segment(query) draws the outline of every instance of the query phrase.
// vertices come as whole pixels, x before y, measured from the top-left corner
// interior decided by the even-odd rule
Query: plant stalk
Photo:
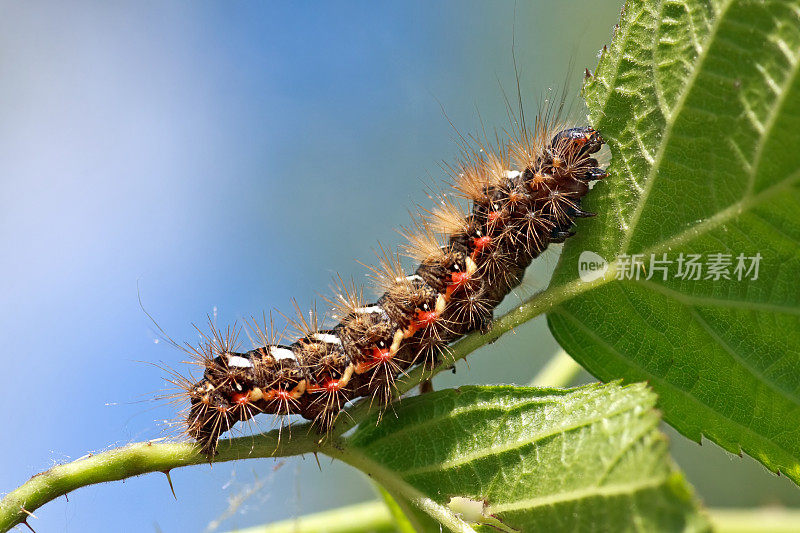
[[[171,469],[210,462],[194,443],[152,441],[132,444],[56,466],[35,476],[0,500],[0,532],[5,532],[16,525],[27,521],[39,507],[80,487],[111,481],[116,481],[151,472],[168,473]],[[583,283],[576,281],[557,287],[548,289],[532,297],[516,308],[494,321],[493,327],[485,334],[473,332],[452,345],[448,350],[448,356],[433,369],[414,368],[397,381],[397,395],[403,395],[424,380],[432,377],[486,344],[493,342],[508,331],[552,309],[563,302],[594,287],[599,282]],[[220,440],[219,454],[212,461],[217,462],[245,459],[292,456],[308,453],[331,453],[325,441],[312,427],[309,422],[293,426],[291,439],[281,438],[278,429],[252,436]],[[355,426],[376,408],[363,398],[347,410],[348,416],[342,416],[329,438],[334,440]]]

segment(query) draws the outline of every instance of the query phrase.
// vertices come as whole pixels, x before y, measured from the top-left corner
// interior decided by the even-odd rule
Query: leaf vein
[[[635,362],[632,358],[627,358],[612,345],[589,328],[574,315],[560,307],[558,313],[568,319],[588,336],[592,337],[595,343],[602,346],[610,352],[618,357],[620,361],[637,370],[646,376],[648,380],[659,383],[666,389],[670,389],[677,395],[686,397],[692,400],[700,407],[711,411],[729,423],[739,428],[745,433],[749,434],[753,442],[759,442],[766,443],[784,452],[791,459],[792,464],[782,466],[796,468],[800,462],[793,451],[780,444],[714,408],[706,403],[689,391],[679,388],[658,374],[654,374]],[[704,434],[710,434],[705,431],[700,432]],[[741,443],[736,444],[741,447]],[[752,453],[746,449],[747,453]]]
[[[632,495],[645,490],[653,489],[665,484],[668,480],[668,476],[660,476],[635,482],[614,484],[588,488],[514,501],[490,506],[490,512],[499,513],[544,507],[548,507],[564,503],[597,497],[607,499],[615,497]]]
[[[741,366],[750,372],[755,379],[767,388],[775,392],[786,399],[791,403],[798,405],[798,399],[793,392],[787,391],[780,387],[775,383],[770,380],[757,368],[747,362],[746,358],[734,350],[711,326],[693,307],[689,307],[689,312],[695,320],[708,334],[716,343],[720,346]]]
[[[670,116],[665,125],[664,134],[655,157],[655,164],[651,167],[645,180],[645,189],[634,210],[629,228],[625,233],[619,253],[624,254],[628,252],[633,234],[652,190],[655,174],[660,166],[660,162],[665,152],[665,148],[672,133],[675,122],[675,116]],[[675,105],[675,109],[681,109],[692,90],[697,79],[711,47],[705,46],[702,52],[697,58],[695,68],[691,73]],[[722,24],[726,12],[732,4],[732,0],[727,0],[712,26],[707,41],[712,41]]]
[[[665,296],[669,297],[687,306],[697,306],[726,307],[757,311],[765,311],[783,314],[788,314],[800,316],[800,307],[789,305],[785,306],[776,304],[749,301],[731,300],[714,297],[704,297],[689,295],[685,293],[671,289],[660,284],[645,280],[630,281],[646,288],[660,293]]]
[[[531,435],[520,441],[510,442],[500,446],[489,446],[460,456],[452,459],[420,467],[409,469],[403,472],[403,477],[429,472],[450,469],[466,465],[481,459],[520,449],[553,436],[561,435],[587,427],[630,411],[634,406],[623,402],[623,407],[606,411],[599,416],[590,416],[576,423],[560,427],[555,427],[550,430],[540,433]]]

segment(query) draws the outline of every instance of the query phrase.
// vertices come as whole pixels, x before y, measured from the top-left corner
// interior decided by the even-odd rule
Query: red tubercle
[[[248,393],[237,393],[232,396],[233,402],[237,405],[244,405],[248,403],[249,401],[249,397]]]
[[[476,250],[482,250],[490,245],[492,241],[492,237],[488,236],[482,236],[473,239],[473,245]]]
[[[393,356],[388,348],[382,348],[374,347],[372,350],[372,359],[374,363],[378,363],[383,362],[390,360]]]
[[[457,290],[467,284],[471,278],[471,274],[461,271],[451,273],[450,278],[450,282],[447,284],[444,295],[445,300],[448,301],[452,298],[452,294]]]
[[[470,278],[470,274],[466,272],[460,271],[451,273],[451,281],[450,286],[455,288],[460,287],[467,283]]]
[[[307,386],[306,391],[310,393],[330,392],[334,392],[342,390],[344,386],[341,383],[339,379],[328,378],[320,384],[311,384]]]
[[[341,390],[342,387],[339,379],[330,379],[323,384],[323,389],[328,392],[335,392]]]
[[[280,398],[286,400],[292,399],[292,396],[290,391],[284,390],[280,390],[275,394]]]
[[[488,236],[481,236],[473,239],[473,251],[471,255],[473,259],[477,258],[484,249],[488,247],[492,244],[492,237]]]
[[[417,317],[414,325],[417,330],[421,329],[434,323],[438,318],[438,313],[434,311],[417,311]]]
[[[502,215],[502,211],[492,211],[488,213],[488,222],[491,224],[495,223],[498,219],[500,219]]]
[[[368,353],[371,358],[371,360],[359,362],[354,369],[357,374],[363,374],[379,364],[389,361],[394,357],[389,348],[383,348],[373,347]]]
[[[291,391],[280,389],[271,389],[263,396],[267,400],[271,400],[276,398],[288,401],[293,399]]]

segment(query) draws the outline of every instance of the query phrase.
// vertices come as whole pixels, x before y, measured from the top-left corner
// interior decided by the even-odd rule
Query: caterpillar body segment
[[[590,191],[589,183],[609,176],[592,156],[605,144],[600,134],[590,127],[571,128],[556,132],[539,126],[535,133],[521,132],[505,149],[466,154],[465,160],[455,167],[455,194],[471,201],[471,211],[464,215],[449,198],[441,198],[440,208],[415,222],[412,229],[404,229],[409,253],[420,262],[413,274],[402,273],[397,258],[385,253],[373,273],[384,293],[375,303],[364,303],[359,289],[343,285],[333,301],[338,323],[329,329],[318,329],[316,317],[309,321],[301,317],[296,326],[302,336],[288,346],[256,324],[261,345],[247,352],[235,351],[235,331],[224,336],[215,329],[194,351],[205,372],[200,380],[184,387],[191,403],[186,419],[186,432],[200,443],[204,452],[214,455],[219,437],[237,423],[264,412],[279,416],[297,414],[314,421],[320,431],[329,431],[347,402],[363,396],[384,403],[391,400],[395,378],[415,365],[434,365],[453,341],[474,330],[486,331],[491,325],[493,310],[522,278],[526,267],[552,243],[559,243],[573,235],[574,219],[594,215],[581,209],[581,198]],[[519,169],[509,169],[513,160]]]

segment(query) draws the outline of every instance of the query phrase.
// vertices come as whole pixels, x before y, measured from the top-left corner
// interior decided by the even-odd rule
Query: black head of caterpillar
[[[300,322],[301,337],[290,345],[283,345],[273,335],[259,334],[261,345],[247,352],[240,352],[216,330],[196,351],[204,373],[203,378],[184,387],[191,404],[186,419],[186,433],[199,442],[204,452],[214,456],[219,437],[237,422],[248,420],[259,413],[297,414],[314,421],[320,431],[329,431],[347,401],[366,396],[384,403],[390,401],[395,377],[414,365],[436,363],[451,342],[476,329],[484,331],[491,325],[493,309],[521,279],[525,269],[550,243],[560,243],[572,235],[574,218],[594,215],[581,210],[581,198],[590,191],[589,183],[609,176],[592,156],[605,144],[600,134],[588,126],[557,131],[543,126],[534,133],[523,131],[504,149],[471,151],[454,170],[456,194],[471,201],[471,211],[465,215],[447,196],[440,199],[440,208],[415,223],[414,229],[406,231],[410,253],[420,264],[411,276],[401,272],[398,259],[387,253],[374,271],[384,294],[373,304],[362,302],[360,290],[343,286],[336,299],[338,324],[329,329],[318,329],[316,319]]]

